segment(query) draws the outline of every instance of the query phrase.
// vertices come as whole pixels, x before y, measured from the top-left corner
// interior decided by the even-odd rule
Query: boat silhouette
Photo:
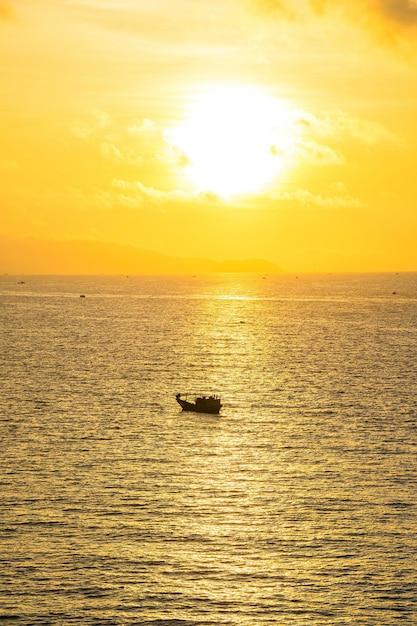
[[[208,396],[209,397],[204,396],[196,397],[194,402],[189,402],[186,395],[185,399],[181,398],[182,394],[178,393],[176,396],[176,400],[181,407],[185,411],[190,411],[202,413],[214,414],[218,414],[222,406],[221,399],[214,395]]]

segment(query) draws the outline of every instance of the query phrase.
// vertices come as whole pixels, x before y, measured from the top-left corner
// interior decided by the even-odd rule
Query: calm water
[[[2,623],[24,624],[265,625],[384,625],[417,623],[417,380],[417,274],[339,276],[203,276],[180,278],[122,277],[0,277],[2,331],[0,421],[1,444],[0,457],[0,616]],[[176,392],[219,392],[225,405],[219,417],[180,412]]]

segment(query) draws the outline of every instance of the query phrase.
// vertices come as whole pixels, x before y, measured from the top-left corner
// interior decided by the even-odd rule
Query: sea
[[[221,274],[186,276],[0,276],[1,349],[0,354],[0,623],[18,625],[264,626],[385,625],[417,623],[417,273],[382,274]],[[218,393],[224,406],[218,416],[181,411],[174,396]]]

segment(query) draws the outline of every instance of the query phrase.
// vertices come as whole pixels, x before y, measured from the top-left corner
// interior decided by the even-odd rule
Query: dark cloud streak
[[[379,11],[389,19],[404,25],[417,25],[417,4],[411,0],[378,0],[375,5]]]
[[[251,0],[259,12],[269,19],[276,19],[289,22],[306,22],[315,18],[319,20],[327,17],[331,19],[347,20],[366,32],[381,46],[389,48],[404,56],[409,61],[416,58],[417,52],[417,0],[282,0]]]
[[[254,0],[261,12],[282,14],[282,16],[299,17],[305,17],[311,11],[317,15],[322,15],[334,8],[340,8],[345,10],[351,17],[362,22],[365,17],[369,24],[373,20],[380,21],[384,21],[401,26],[410,26],[417,25],[417,0],[365,0],[353,3],[349,0],[307,0],[295,3],[288,0]]]

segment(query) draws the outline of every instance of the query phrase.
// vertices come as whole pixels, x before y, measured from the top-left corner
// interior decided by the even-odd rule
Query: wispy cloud
[[[126,126],[116,124],[109,114],[103,111],[94,110],[90,115],[88,120],[78,122],[73,125],[72,131],[75,136],[91,144],[106,158],[132,165],[147,163],[182,167],[187,164],[187,159],[183,152],[174,146],[165,139],[165,130],[155,122],[149,119],[134,120]]]
[[[200,210],[204,209],[208,210],[228,205],[227,201],[212,192],[185,191],[181,189],[162,190],[144,184],[138,180],[113,179],[104,187],[93,187],[86,189],[75,187],[68,188],[63,192],[56,192],[50,191],[46,194],[39,196],[32,193],[30,197],[50,203],[56,206],[65,206],[78,213],[83,213],[91,211],[104,213],[125,211],[130,212],[140,212],[148,216],[168,213],[176,210],[180,207],[182,212],[187,211],[193,211],[197,205]]]
[[[74,135],[81,139],[90,140],[100,136],[105,128],[109,128],[112,124],[112,117],[106,112],[95,109],[90,112],[89,119],[73,123],[72,130]]]
[[[130,181],[115,179],[112,184],[115,189],[117,189],[130,206],[136,202],[141,206],[150,201],[159,206],[163,204],[188,204],[198,202],[204,204],[225,204],[228,202],[216,194],[209,192],[192,191],[188,192],[178,189],[164,191],[146,186],[139,181]]]
[[[323,166],[330,165],[342,165],[346,160],[340,150],[336,150],[329,146],[324,144],[318,143],[314,141],[300,141],[294,145],[293,152],[293,157],[300,162]]]
[[[270,195],[271,200],[288,203],[289,202],[298,204],[303,206],[327,209],[339,209],[344,208],[355,209],[359,209],[366,206],[360,199],[351,195],[343,182],[338,182],[331,185],[320,194],[315,194],[306,189],[299,189],[292,192],[276,192]]]
[[[195,0],[154,0],[148,2],[133,0],[125,0],[121,2],[95,2],[78,0],[68,2],[68,8],[83,21],[109,31],[124,33],[127,37],[131,37],[141,41],[143,45],[154,52],[169,52],[171,56],[182,56],[192,52],[197,55],[213,54],[217,45],[219,53],[224,52],[225,41],[230,46],[239,27],[238,23],[242,14],[241,2],[218,0],[211,0],[211,2],[195,2]]]
[[[273,152],[288,157],[295,163],[311,164],[320,166],[337,165],[342,165],[346,163],[344,152],[346,141],[373,146],[382,145],[403,146],[403,140],[379,123],[350,115],[342,111],[332,111],[315,114],[302,110],[293,110],[291,123],[294,130],[292,141],[281,146],[278,139],[277,145],[272,145]]]
[[[402,145],[402,140],[389,130],[379,123],[350,115],[347,114],[342,111],[333,111],[324,113],[319,116],[300,110],[295,113],[295,122],[303,136],[319,138],[331,138],[336,141],[341,141],[347,138],[351,138],[358,142],[371,145],[386,144]]]

